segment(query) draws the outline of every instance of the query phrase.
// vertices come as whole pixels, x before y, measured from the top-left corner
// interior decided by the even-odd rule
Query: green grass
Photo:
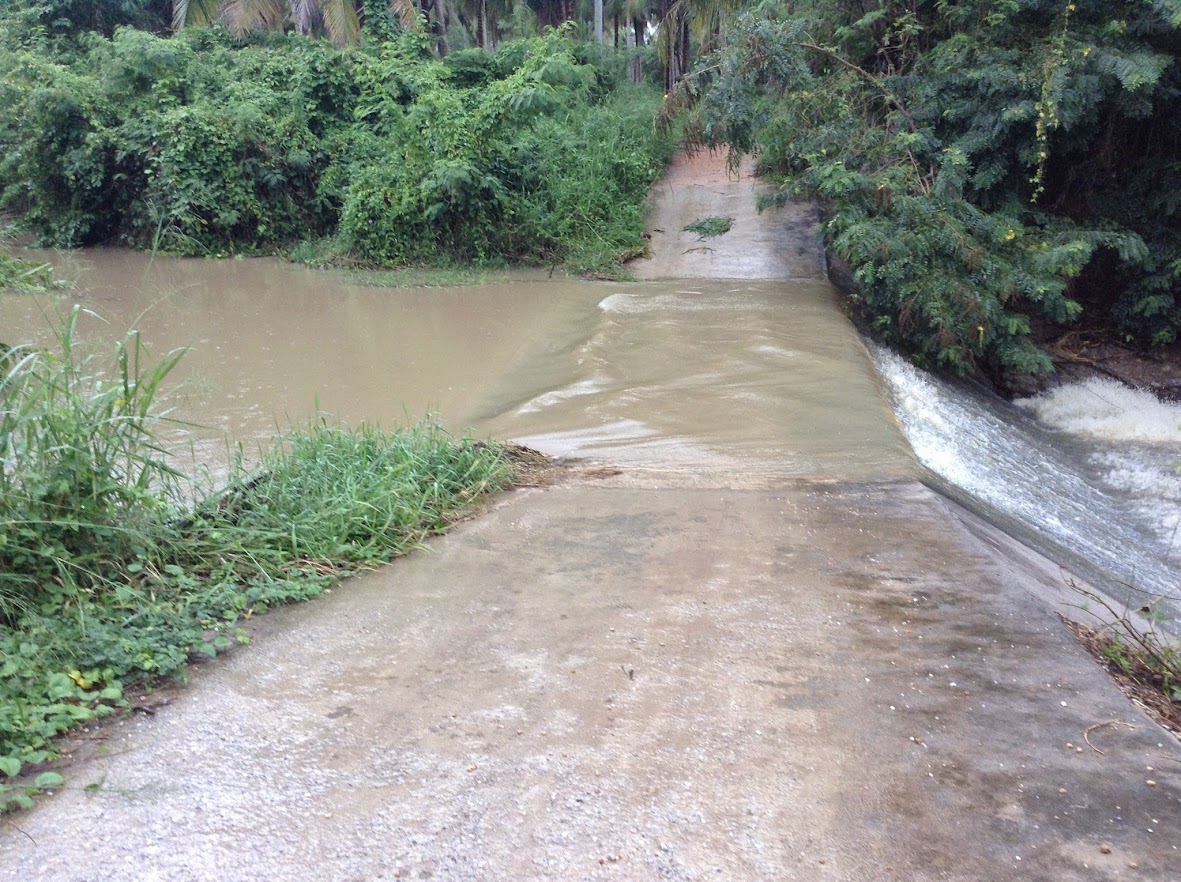
[[[720,236],[730,231],[735,218],[726,216],[710,216],[698,220],[684,227],[684,231],[697,233],[701,239]]]
[[[51,266],[44,263],[36,263],[0,253],[0,292],[20,292],[27,293],[40,292],[55,288],[63,287],[64,283],[53,278]]]
[[[286,432],[249,474],[239,462],[226,488],[199,497],[189,479],[173,468],[155,433],[165,414],[155,406],[163,384],[184,353],[176,352],[151,365],[135,334],[117,346],[115,370],[103,370],[73,345],[77,308],[59,329],[60,353],[11,350],[4,364],[0,392],[0,726],[0,811],[28,805],[35,792],[59,783],[60,776],[17,777],[54,757],[54,738],[72,727],[119,712],[127,686],[177,674],[197,655],[211,655],[245,639],[242,622],[270,606],[310,598],[349,574],[409,552],[468,513],[489,493],[507,486],[513,473],[499,446],[452,437],[432,422],[393,432],[369,425],[348,427],[321,421]]]

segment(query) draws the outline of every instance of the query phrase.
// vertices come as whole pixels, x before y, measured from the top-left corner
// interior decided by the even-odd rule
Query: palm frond
[[[281,0],[225,0],[223,8],[224,15],[232,31],[239,36],[254,30],[281,30],[287,11],[287,4]]]
[[[336,45],[355,45],[360,42],[360,21],[357,15],[356,7],[352,0],[321,0],[318,4],[324,27],[328,35]]]
[[[218,19],[219,0],[173,0],[173,7],[172,26],[174,31],[178,31],[187,26],[199,26],[211,24]]]
[[[412,0],[392,0],[389,4],[389,8],[398,18],[407,30],[416,30],[419,17],[424,11]]]

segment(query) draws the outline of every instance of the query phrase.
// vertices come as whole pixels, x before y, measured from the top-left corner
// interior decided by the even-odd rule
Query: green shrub
[[[89,34],[68,52],[56,51],[43,33],[28,28],[0,43],[0,183],[4,201],[46,245],[67,246],[117,241],[180,254],[220,254],[286,250],[297,243],[336,236],[336,253],[364,263],[384,266],[465,262],[568,262],[575,268],[609,268],[641,246],[642,208],[647,188],[672,153],[672,139],[656,135],[650,122],[660,100],[655,89],[626,84],[623,61],[560,33],[508,43],[493,53],[464,49],[438,61],[425,34],[391,34],[360,49],[338,50],[324,41],[262,33],[240,44],[218,29],[188,29],[173,39],[122,28],[109,39]]]
[[[468,60],[446,64],[428,59],[425,44],[415,47],[414,38],[386,45],[381,55],[363,66],[358,126],[337,177],[346,181],[340,231],[347,249],[365,261],[383,265],[437,261],[505,259],[530,263],[564,262],[576,270],[615,267],[622,256],[642,244],[643,198],[674,149],[673,138],[657,136],[651,122],[660,98],[650,87],[603,86],[609,75],[594,64],[580,60],[580,47],[559,34],[506,46],[479,68],[484,86],[463,87],[474,75],[456,75],[473,67]]]
[[[1143,342],[1171,340],[1181,325],[1181,236],[1178,224],[1181,157],[1181,16],[1167,3],[1076,3],[1054,0],[854,4],[809,0],[789,7],[764,6],[732,28],[730,45],[681,88],[673,107],[702,96],[691,129],[699,140],[757,153],[761,168],[782,181],[781,199],[800,196],[821,201],[828,209],[827,243],[851,268],[861,288],[856,300],[883,334],[924,361],[960,370],[1043,372],[1051,365],[1027,340],[1033,322],[1068,323],[1083,313]]]
[[[328,231],[335,223],[336,202],[320,188],[320,176],[329,159],[323,142],[350,121],[354,92],[349,55],[322,41],[270,35],[241,46],[213,31],[188,31],[176,38],[161,38],[124,28],[109,40],[91,35],[80,57],[55,57],[40,43],[0,53],[4,80],[0,100],[8,120],[0,123],[0,172],[5,204],[19,212],[44,245],[65,246],[115,241],[187,254],[251,252]]]
[[[346,574],[408,552],[467,513],[480,498],[507,485],[512,473],[498,446],[453,438],[429,422],[398,433],[363,425],[352,429],[321,422],[284,434],[248,475],[239,464],[225,489],[186,505],[197,490],[174,469],[156,436],[158,395],[181,352],[150,365],[136,335],[117,345],[115,371],[105,373],[75,348],[75,329],[81,313],[76,308],[60,328],[60,353],[12,349],[3,357],[0,408],[0,810],[28,803],[28,791],[4,782],[52,755],[54,736],[75,725],[110,714],[123,704],[126,685],[176,673],[198,652],[211,655],[245,637],[239,623],[271,605],[311,597]]]

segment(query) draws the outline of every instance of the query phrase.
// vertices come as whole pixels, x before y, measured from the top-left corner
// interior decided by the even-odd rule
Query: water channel
[[[588,283],[523,273],[506,282],[450,289],[366,288],[343,277],[265,259],[214,261],[157,258],[118,249],[52,256],[61,276],[78,279],[76,288],[52,295],[0,297],[0,341],[48,344],[50,323],[76,302],[87,309],[80,336],[100,349],[136,326],[155,355],[188,347],[168,402],[177,418],[192,424],[181,447],[216,472],[230,441],[242,442],[248,454],[287,426],[322,414],[351,423],[367,421],[394,427],[432,413],[450,430],[515,440],[553,454],[679,474],[688,483],[704,473],[731,486],[771,479],[882,481],[921,477],[1092,578],[1179,598],[1181,551],[1174,535],[1181,520],[1181,487],[1173,466],[1181,457],[1175,434],[1181,413],[1112,388],[1078,389],[1016,408],[983,393],[920,374],[892,353],[867,349],[836,304],[836,294],[824,279]]]

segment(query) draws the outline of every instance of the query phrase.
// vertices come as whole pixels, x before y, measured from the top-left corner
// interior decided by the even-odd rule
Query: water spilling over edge
[[[1122,408],[1119,419],[1110,414],[1110,393],[1102,399],[1085,390],[1064,390],[1015,406],[985,392],[926,374],[888,350],[871,345],[875,363],[888,384],[898,417],[920,463],[971,499],[959,499],[1087,578],[1095,580],[1114,597],[1140,605],[1153,596],[1164,598],[1162,609],[1175,615],[1181,604],[1181,482],[1173,467],[1181,461],[1181,431],[1171,445],[1160,431],[1162,414],[1134,396],[1137,408]]]

